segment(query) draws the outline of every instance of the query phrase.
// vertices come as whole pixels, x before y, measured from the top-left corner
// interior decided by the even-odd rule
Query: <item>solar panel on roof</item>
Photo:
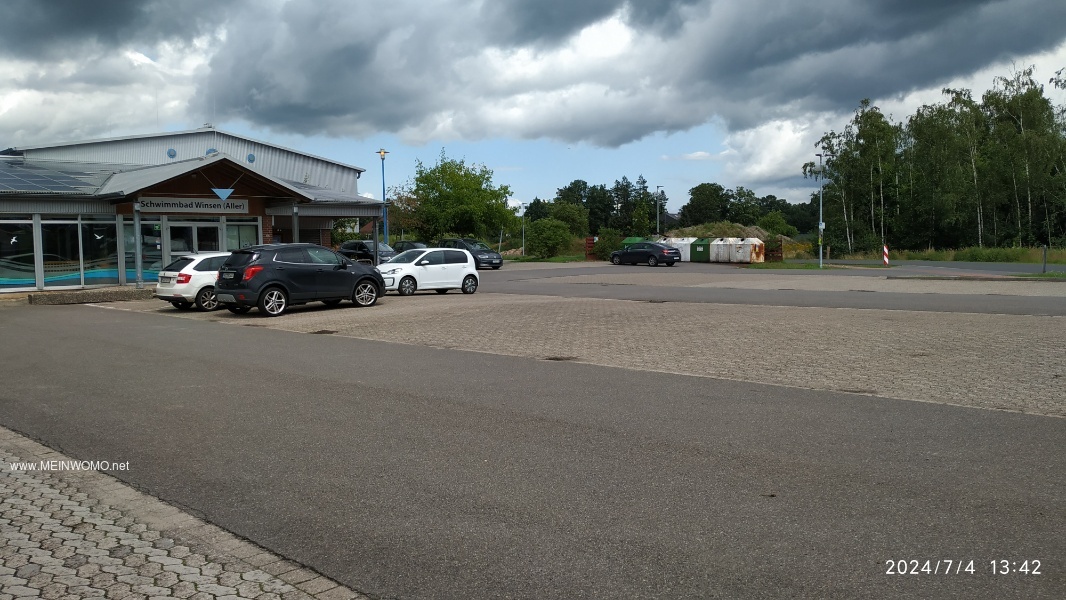
[[[30,183],[24,182],[13,182],[6,184],[11,188],[16,191],[47,191],[46,189],[38,185]]]

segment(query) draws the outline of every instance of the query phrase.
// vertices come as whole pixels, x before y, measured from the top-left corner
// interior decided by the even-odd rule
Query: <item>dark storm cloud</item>
[[[166,40],[185,40],[214,29],[236,3],[201,0],[162,1],[110,0],[95,2],[80,0],[2,0],[0,4],[0,56],[11,56],[27,60],[42,61],[80,58],[85,48],[90,46],[121,47],[139,43],[152,44]]]
[[[752,127],[771,119],[794,118],[809,112],[849,112],[863,97],[890,98],[944,83],[996,63],[1054,48],[1066,38],[1066,3],[1059,0],[908,0],[795,2],[788,0],[518,0],[478,3],[456,0],[355,3],[348,0],[225,2],[201,0],[162,1],[0,0],[0,58],[13,57],[42,67],[15,75],[16,86],[41,92],[127,86],[139,78],[166,76],[145,74],[114,58],[131,49],[152,56],[163,42],[180,45],[224,28],[224,39],[211,48],[209,68],[197,75],[197,93],[188,103],[196,122],[236,119],[290,133],[347,135],[383,132],[443,133],[471,138],[493,136],[544,137],[614,146],[658,132],[683,130],[717,118],[731,132]],[[617,16],[634,32],[631,48],[609,58],[589,58],[574,50],[559,54],[583,29]],[[616,40],[597,38],[596,43],[609,46]],[[58,60],[69,64],[62,69],[50,68]]]
[[[476,4],[455,0],[429,3],[398,0],[386,5],[331,1],[287,3],[279,10],[255,5],[227,23],[227,38],[211,60],[209,78],[201,83],[192,109],[218,118],[239,117],[257,125],[291,133],[348,135],[418,130],[428,136],[440,130],[472,139],[491,136],[544,137],[614,146],[637,140],[657,131],[678,131],[700,125],[717,116],[731,132],[753,127],[770,119],[801,118],[808,112],[850,112],[863,97],[888,98],[943,84],[997,62],[1054,48],[1066,38],[1066,2],[1055,0],[946,1],[890,0],[867,2],[844,0],[800,3],[784,0],[642,2],[635,0],[522,0]],[[635,46],[612,63],[591,63],[597,68],[583,72],[584,57],[577,55],[544,71],[523,63],[542,59],[572,41],[576,32],[616,14],[636,33]],[[491,64],[492,52],[504,57],[504,67]],[[507,63],[522,49],[530,58]],[[520,111],[522,118],[506,117],[507,111]]]

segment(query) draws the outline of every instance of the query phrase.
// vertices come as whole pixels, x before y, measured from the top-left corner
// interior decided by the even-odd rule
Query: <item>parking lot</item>
[[[584,263],[550,266],[525,263],[509,274],[482,271],[482,291],[471,296],[426,294],[404,297],[389,293],[373,308],[303,306],[280,318],[259,318],[254,311],[248,315],[179,311],[160,301],[130,302],[103,306],[213,322],[382,341],[726,379],[1066,417],[1066,366],[1061,359],[1066,321],[1056,316],[726,304],[492,293],[494,279],[509,276],[533,288],[542,280],[557,286],[598,287],[608,294],[610,287],[712,289],[770,290],[841,291],[891,294],[1063,298],[1066,302],[1066,285],[1051,282],[891,279],[881,275],[712,271],[635,267],[608,268]]]

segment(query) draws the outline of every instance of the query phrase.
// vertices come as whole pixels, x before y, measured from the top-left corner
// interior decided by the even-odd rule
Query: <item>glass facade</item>
[[[36,285],[35,273],[33,223],[29,221],[25,222],[0,222],[0,290],[14,288],[32,287]]]
[[[79,237],[79,228],[77,223],[57,223],[47,222],[41,224],[41,239],[42,237],[44,285],[48,287],[82,285],[81,270],[81,257]]]
[[[104,215],[0,214],[0,291],[127,284],[136,282],[136,239],[132,216]],[[141,214],[142,282],[156,282],[164,261],[186,253],[233,250],[257,244],[260,240],[260,219],[255,217],[212,217],[145,215]]]

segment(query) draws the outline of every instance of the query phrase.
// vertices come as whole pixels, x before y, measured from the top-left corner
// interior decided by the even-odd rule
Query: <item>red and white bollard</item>
[[[889,266],[889,251],[887,245],[883,245],[883,263],[885,267]]]

